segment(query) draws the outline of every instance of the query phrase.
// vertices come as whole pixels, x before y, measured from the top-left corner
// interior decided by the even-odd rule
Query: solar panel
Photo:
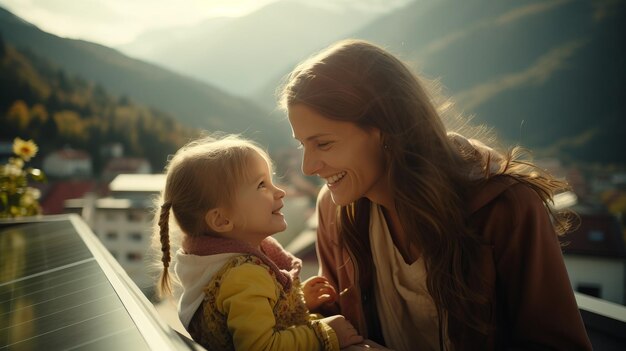
[[[0,350],[113,350],[117,347],[125,350],[174,349],[190,349],[189,345],[181,340],[170,328],[164,327],[155,315],[156,312],[130,280],[79,218],[74,214],[40,222],[8,225],[0,223]]]

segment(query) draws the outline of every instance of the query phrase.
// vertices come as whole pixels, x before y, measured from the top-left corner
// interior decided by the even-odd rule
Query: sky
[[[112,0],[0,0],[0,5],[25,20],[45,31],[59,36],[90,41],[113,47],[131,42],[139,35],[147,31],[174,27],[191,26],[213,17],[240,17],[279,0]],[[378,12],[386,12],[411,0],[280,0],[284,1],[299,1],[318,6],[340,10],[351,7],[357,7],[363,10]]]

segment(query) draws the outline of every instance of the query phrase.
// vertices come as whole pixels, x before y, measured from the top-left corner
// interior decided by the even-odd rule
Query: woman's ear
[[[374,141],[382,143],[384,137],[382,132],[379,128],[372,126],[367,126],[363,128],[370,136],[373,140]]]
[[[370,127],[368,130],[369,133],[371,138],[372,138],[373,142],[378,143],[383,149],[388,150],[389,146],[386,140],[387,139],[386,137],[380,129],[375,127]]]
[[[234,226],[233,222],[227,217],[225,211],[221,208],[216,208],[208,210],[205,216],[205,221],[208,227],[213,231],[217,233],[224,233],[228,232],[232,230]]]

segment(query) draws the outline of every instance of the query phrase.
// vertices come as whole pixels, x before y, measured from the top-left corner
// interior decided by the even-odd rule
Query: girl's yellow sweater
[[[299,279],[295,278],[288,291],[278,282],[272,270],[254,255],[246,254],[233,257],[218,271],[204,289],[206,297],[192,318],[188,330],[193,339],[209,350],[339,350],[339,344],[335,332],[326,324],[318,320],[309,313],[305,305]]]

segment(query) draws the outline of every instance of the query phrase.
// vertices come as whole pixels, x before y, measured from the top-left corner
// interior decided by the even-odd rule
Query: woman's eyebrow
[[[331,133],[317,133],[319,134],[315,134],[306,138],[306,141],[310,141],[318,138],[331,135]]]

